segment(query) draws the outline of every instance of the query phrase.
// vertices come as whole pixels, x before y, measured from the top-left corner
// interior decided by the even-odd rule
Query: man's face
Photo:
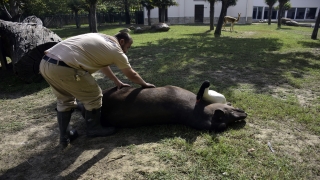
[[[120,41],[120,43],[121,47],[124,53],[126,54],[130,48],[133,42],[131,39],[130,41],[126,43],[122,38]]]

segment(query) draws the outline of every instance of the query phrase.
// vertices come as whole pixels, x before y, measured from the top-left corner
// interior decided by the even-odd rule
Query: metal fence
[[[55,15],[53,16],[49,16],[39,17],[43,22],[43,26],[50,28],[60,28],[67,25],[76,25],[75,16],[73,15]],[[98,25],[107,24],[125,24],[126,22],[125,13],[123,12],[116,12],[114,13],[97,13],[96,15],[97,19],[97,23]],[[130,17],[130,24],[144,24],[144,15],[143,11],[135,11],[129,13]],[[80,24],[88,24],[89,22],[89,18],[88,14],[79,14],[78,16]]]

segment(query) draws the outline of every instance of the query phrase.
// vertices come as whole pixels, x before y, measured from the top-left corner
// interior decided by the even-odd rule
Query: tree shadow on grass
[[[299,41],[298,44],[302,44],[304,47],[309,48],[320,48],[320,39],[316,40],[312,42],[309,42]]]
[[[23,96],[29,95],[35,92],[41,91],[43,89],[49,87],[48,83],[42,79],[37,82],[28,84],[26,83],[15,75],[13,71],[11,63],[8,64],[8,69],[6,70],[0,69],[0,98],[3,99],[14,99],[19,98]]]
[[[167,38],[159,40],[155,42],[150,41],[140,46],[133,46],[128,55],[132,67],[137,70],[146,79],[150,82],[156,82],[157,87],[170,84],[182,87],[195,92],[202,81],[207,79],[211,81],[214,88],[220,91],[236,87],[242,83],[249,83],[254,85],[258,89],[264,89],[270,85],[275,84],[279,84],[290,83],[290,79],[284,77],[284,74],[289,71],[298,71],[303,78],[304,70],[308,68],[317,69],[319,65],[316,64],[310,65],[307,59],[317,59],[319,57],[309,52],[274,53],[283,46],[282,42],[278,39],[264,38],[241,38],[223,37],[215,38],[212,33],[204,32],[199,33],[185,34],[183,38],[175,39]],[[29,91],[29,93],[35,92],[43,88],[49,87],[46,83],[40,83],[38,88],[20,84],[20,86],[17,78],[7,78],[1,81],[0,91],[4,91],[18,92],[21,94],[28,94],[18,91]],[[300,41],[307,47],[319,47],[317,42],[311,43]],[[143,38],[144,34],[135,34],[136,38]],[[80,34],[73,30],[69,32]],[[124,76],[120,75],[121,79],[126,79]],[[118,29],[118,26],[111,26]]]
[[[172,39],[161,39],[157,43],[149,42],[139,47],[133,48],[128,55],[131,60],[131,65],[138,68],[143,77],[157,82],[156,86],[161,86],[169,84],[179,86],[194,92],[196,92],[199,85],[206,79],[210,80],[216,90],[224,90],[237,87],[241,84],[246,83],[252,84],[257,92],[268,91],[270,85],[279,85],[289,83],[292,81],[284,75],[288,72],[295,71],[301,73],[297,78],[303,77],[308,69],[319,69],[319,64],[310,64],[308,59],[319,59],[319,57],[310,52],[300,52],[278,53],[275,52],[283,46],[282,42],[278,39],[264,38],[259,38],[255,39],[249,38],[235,38],[227,37],[213,38],[211,34],[207,33],[190,34],[188,38]],[[157,80],[153,77],[157,76]]]

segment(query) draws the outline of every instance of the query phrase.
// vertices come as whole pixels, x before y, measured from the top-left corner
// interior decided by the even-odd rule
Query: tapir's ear
[[[223,119],[225,115],[224,111],[223,111],[219,109],[218,109],[214,111],[213,120],[214,120],[218,121]]]

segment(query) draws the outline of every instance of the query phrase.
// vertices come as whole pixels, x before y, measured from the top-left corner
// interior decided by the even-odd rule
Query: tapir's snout
[[[243,110],[238,108],[236,108],[231,111],[231,115],[234,116],[235,120],[242,120],[246,118],[247,117],[247,113]]]

